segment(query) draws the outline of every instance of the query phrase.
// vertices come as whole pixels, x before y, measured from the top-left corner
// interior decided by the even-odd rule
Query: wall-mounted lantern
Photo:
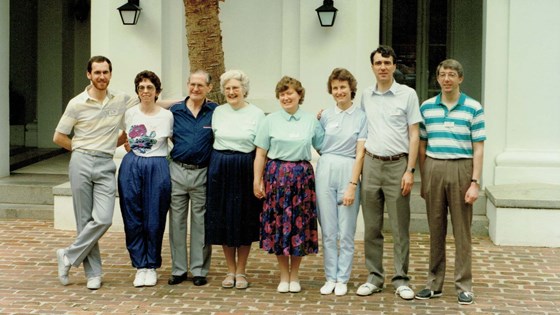
[[[128,2],[118,8],[121,18],[123,25],[136,25],[138,21],[142,8],[139,5],[139,0],[128,0]]]
[[[323,5],[316,9],[320,23],[322,27],[332,27],[334,24],[336,16],[338,10],[334,7],[333,2],[333,0],[324,0]]]

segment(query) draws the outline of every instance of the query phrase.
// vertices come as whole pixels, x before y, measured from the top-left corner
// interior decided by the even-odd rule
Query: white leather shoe
[[[277,288],[277,292],[282,293],[286,293],[290,291],[290,284],[287,282],[280,282]]]
[[[102,283],[101,275],[96,277],[92,277],[88,278],[86,287],[91,290],[96,290],[100,288]]]
[[[60,281],[62,285],[68,285],[69,281],[69,277],[68,276],[71,265],[69,262],[67,257],[66,257],[64,249],[58,249],[56,252],[58,267],[58,273],[59,281]]]
[[[289,284],[289,292],[296,293],[300,292],[301,291],[301,287],[299,281],[291,281]]]
[[[347,284],[345,283],[337,282],[334,291],[336,296],[341,296],[346,295],[348,290],[347,289]]]
[[[377,292],[380,292],[382,289],[370,283],[363,283],[358,289],[356,293],[360,296],[367,296]]]
[[[415,294],[414,293],[408,286],[404,285],[402,285],[397,288],[395,293],[403,299],[406,300],[410,300],[414,299]]]
[[[144,286],[155,286],[157,283],[157,273],[155,269],[146,269],[145,277]]]
[[[335,287],[337,284],[337,283],[332,281],[328,281],[321,287],[320,292],[323,295],[327,295],[332,293],[335,288]]]

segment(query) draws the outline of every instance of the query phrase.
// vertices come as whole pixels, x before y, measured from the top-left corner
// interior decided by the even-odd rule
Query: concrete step
[[[69,180],[67,175],[47,174],[12,174],[11,176],[0,178],[0,204],[17,204],[40,205],[54,205],[54,200],[52,189],[54,187]]]
[[[46,220],[54,220],[54,205],[44,205],[22,204],[0,204],[0,219],[16,219],[23,218],[27,219]]]

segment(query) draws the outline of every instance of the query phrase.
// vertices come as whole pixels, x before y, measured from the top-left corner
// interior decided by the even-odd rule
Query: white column
[[[10,1],[0,1],[0,153],[0,177],[4,177],[9,175],[10,136],[9,109],[9,72],[10,22]]]
[[[533,182],[560,184],[560,125],[557,120],[560,115],[560,107],[557,102],[560,77],[560,58],[560,41],[554,39],[560,38],[560,20],[556,19],[560,12],[560,2],[553,0],[520,1],[502,0],[485,1],[485,18],[484,81],[483,102],[485,106],[488,129],[488,140],[486,144],[485,175],[486,184],[528,183]],[[495,169],[492,175],[492,167],[495,162]]]

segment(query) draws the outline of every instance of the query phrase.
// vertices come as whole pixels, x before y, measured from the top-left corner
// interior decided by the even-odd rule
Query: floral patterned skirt
[[[270,160],[266,163],[264,178],[266,197],[260,219],[261,224],[260,239],[260,247],[271,254],[301,256],[318,252],[317,216],[314,173],[312,165],[307,161],[289,162],[277,160]]]

